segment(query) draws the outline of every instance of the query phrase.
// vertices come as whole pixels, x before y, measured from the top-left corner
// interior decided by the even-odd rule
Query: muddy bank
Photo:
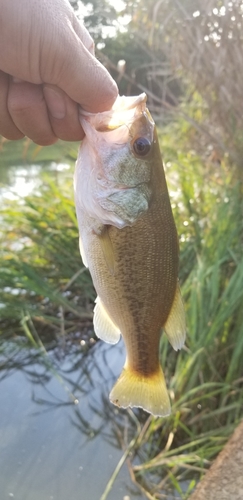
[[[207,473],[202,481],[198,485],[195,491],[189,498],[189,500],[242,500],[243,498],[243,433],[243,420],[236,429],[234,433]]]

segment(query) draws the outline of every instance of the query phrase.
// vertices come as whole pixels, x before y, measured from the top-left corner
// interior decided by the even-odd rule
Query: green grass
[[[187,318],[188,332],[185,349],[175,354],[164,335],[161,341],[161,358],[172,402],[172,415],[165,419],[146,418],[146,414],[138,410],[130,420],[129,455],[124,449],[124,455],[133,479],[146,497],[154,500],[166,497],[168,491],[176,492],[178,498],[186,499],[193,488],[196,480],[202,476],[212,460],[220,450],[242,417],[243,401],[243,367],[242,363],[243,343],[243,257],[242,253],[243,233],[243,190],[237,181],[234,168],[224,158],[220,166],[215,166],[184,147],[183,127],[177,127],[181,137],[176,137],[176,130],[164,131],[161,141],[173,209],[180,239],[181,254],[180,277]],[[72,171],[68,176],[56,182],[51,178],[43,174],[41,191],[16,200],[5,201],[1,208],[0,300],[0,334],[2,338],[24,335],[36,346],[42,347],[42,342],[79,330],[85,325],[91,325],[93,302],[95,295],[88,271],[82,265],[78,247],[78,232],[72,192]],[[112,488],[112,480],[102,498]],[[119,463],[114,473],[114,479],[119,471]],[[182,491],[182,484],[186,485],[187,491]]]
[[[11,337],[24,331],[23,326],[23,316],[30,319],[27,322],[30,329],[35,330],[40,337],[50,338],[78,329],[87,322],[91,323],[94,296],[94,291],[88,271],[84,267],[81,260],[78,244],[78,230],[73,199],[72,172],[70,171],[69,178],[65,175],[65,181],[61,181],[60,187],[49,177],[43,174],[41,192],[22,198],[11,200],[5,200],[1,207],[0,216],[2,222],[0,233],[0,280],[1,284],[0,297],[0,336]]]
[[[77,156],[78,143],[69,143],[61,140],[50,146],[43,147],[35,144],[27,138],[22,139],[18,141],[9,141],[0,136],[0,165],[4,168],[15,165],[31,165],[35,162],[42,164],[53,161],[60,162],[64,160],[68,160],[71,162],[75,161]]]

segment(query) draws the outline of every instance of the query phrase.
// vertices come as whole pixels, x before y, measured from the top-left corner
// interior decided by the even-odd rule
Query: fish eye
[[[149,140],[145,137],[138,137],[133,143],[133,149],[136,155],[139,156],[143,157],[147,155],[149,153],[151,148],[151,144]]]

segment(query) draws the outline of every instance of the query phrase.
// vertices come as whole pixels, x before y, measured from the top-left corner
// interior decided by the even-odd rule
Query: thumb
[[[118,92],[117,86],[115,82],[104,66],[94,57],[94,45],[92,40],[86,29],[76,20],[75,30],[70,33],[64,51],[62,46],[62,50],[59,54],[59,63],[61,70],[59,71],[58,80],[54,82],[58,87],[65,91],[71,99],[81,105],[82,108],[90,112],[100,112],[110,109],[116,99]]]

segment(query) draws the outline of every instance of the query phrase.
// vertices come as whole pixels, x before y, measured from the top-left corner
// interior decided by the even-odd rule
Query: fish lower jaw
[[[168,416],[171,412],[171,407],[163,372],[161,368],[155,373],[147,377],[141,374],[137,373],[126,367],[123,370],[118,380],[110,393],[110,401],[117,406],[122,408],[133,407],[139,407],[155,416]]]

